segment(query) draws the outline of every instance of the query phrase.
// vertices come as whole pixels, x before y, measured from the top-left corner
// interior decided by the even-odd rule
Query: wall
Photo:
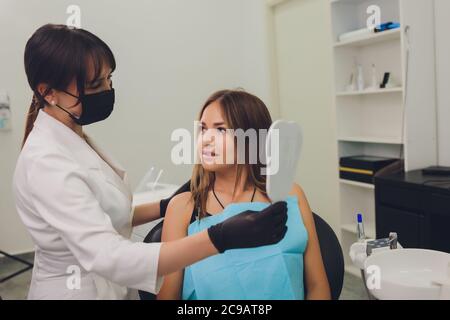
[[[294,120],[302,126],[304,137],[304,143],[299,166],[297,181],[304,189],[313,210],[322,217],[337,231],[339,230],[339,204],[337,172],[337,153],[336,132],[333,110],[332,63],[330,13],[329,1],[323,0],[291,0],[277,6],[274,10],[274,27],[279,95],[280,99],[280,116],[285,119]]]

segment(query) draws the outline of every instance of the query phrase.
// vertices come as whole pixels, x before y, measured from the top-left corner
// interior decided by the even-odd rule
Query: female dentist
[[[287,209],[284,202],[277,203],[260,213],[244,212],[199,234],[171,242],[156,244],[134,243],[129,240],[132,226],[157,218],[153,205],[132,208],[132,197],[123,168],[83,133],[83,126],[106,119],[113,111],[114,97],[111,80],[111,74],[115,68],[114,56],[108,46],[100,39],[88,31],[69,28],[63,25],[45,25],[37,30],[28,41],[25,50],[25,68],[29,84],[35,95],[29,111],[23,145],[14,174],[14,191],[18,213],[29,231],[35,244],[35,262],[28,299],[124,299],[131,296],[128,288],[132,288],[157,293],[165,276],[202,259],[226,250],[273,244],[281,240],[286,232]]]

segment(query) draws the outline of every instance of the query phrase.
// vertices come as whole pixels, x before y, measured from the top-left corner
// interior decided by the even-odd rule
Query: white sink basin
[[[431,250],[417,249],[398,249],[378,253],[371,256],[366,259],[364,265],[367,286],[371,294],[378,299],[382,300],[407,299],[425,300],[450,299],[450,254]]]

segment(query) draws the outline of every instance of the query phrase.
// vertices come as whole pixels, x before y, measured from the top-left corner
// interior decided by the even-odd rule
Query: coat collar
[[[99,159],[90,148],[85,139],[82,138],[71,129],[61,122],[48,114],[42,109],[40,109],[33,126],[33,131],[35,130],[43,132],[50,135],[58,144],[72,153],[78,161],[82,159],[82,166],[90,168],[100,168]],[[47,142],[51,144],[51,141]]]
[[[56,140],[58,144],[72,153],[78,162],[89,169],[100,170],[104,175],[108,181],[124,192],[129,193],[127,185],[127,176],[123,167],[103,150],[88,136],[84,135],[85,140],[77,134],[63,123],[51,116],[41,109],[35,121],[33,130],[43,131],[50,134]]]

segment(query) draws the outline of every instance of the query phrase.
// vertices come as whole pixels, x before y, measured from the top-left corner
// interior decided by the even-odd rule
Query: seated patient
[[[206,102],[201,110],[199,118],[201,126],[198,137],[198,150],[201,163],[194,166],[190,191],[179,194],[170,201],[167,210],[162,235],[162,241],[172,241],[203,230],[245,210],[252,210],[257,214],[271,203],[266,194],[266,179],[261,173],[262,164],[259,160],[253,165],[248,160],[248,140],[245,145],[246,154],[244,164],[237,160],[237,139],[228,129],[264,129],[268,130],[272,122],[268,109],[260,99],[246,92],[225,90],[213,94]],[[312,213],[304,193],[299,185],[294,184],[289,196],[286,200],[288,209],[287,234],[278,244],[258,248],[229,250],[192,265],[184,270],[166,276],[162,287],[157,299],[268,299],[330,299],[330,291],[321,255]],[[307,297],[304,296],[304,280],[307,288]]]

